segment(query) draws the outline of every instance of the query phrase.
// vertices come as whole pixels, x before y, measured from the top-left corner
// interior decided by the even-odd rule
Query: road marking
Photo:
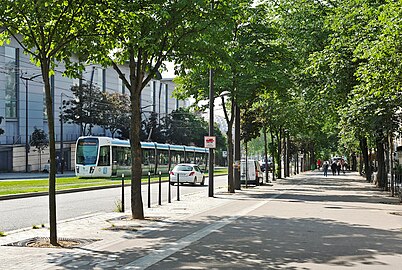
[[[187,236],[180,239],[174,243],[168,243],[163,247],[159,249],[153,251],[147,255],[136,260],[120,268],[125,270],[129,269],[133,269],[137,270],[141,269],[145,269],[159,262],[168,257],[181,250],[204,237],[216,231],[229,224],[248,213],[258,208],[267,203],[267,201],[262,201],[250,207],[244,209],[235,215],[221,220],[207,226]]]

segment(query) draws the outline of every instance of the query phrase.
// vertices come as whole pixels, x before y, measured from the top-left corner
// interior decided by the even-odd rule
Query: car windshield
[[[175,167],[174,170],[175,171],[192,171],[193,168],[191,167],[193,166],[179,165]]]

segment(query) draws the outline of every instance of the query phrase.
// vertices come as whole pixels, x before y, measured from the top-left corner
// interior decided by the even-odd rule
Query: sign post
[[[214,189],[213,181],[214,167],[214,150],[216,147],[216,136],[204,136],[204,146],[205,148],[209,148],[209,168],[208,175],[209,175],[208,179],[209,197],[213,197]]]

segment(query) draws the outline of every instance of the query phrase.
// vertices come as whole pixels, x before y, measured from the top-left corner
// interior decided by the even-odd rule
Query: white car
[[[205,177],[201,169],[195,164],[177,164],[170,173],[170,184],[173,185],[178,182],[181,184],[182,183],[187,183],[204,185],[205,179]]]

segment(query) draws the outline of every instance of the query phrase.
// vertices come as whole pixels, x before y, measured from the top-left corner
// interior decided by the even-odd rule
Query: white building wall
[[[30,137],[35,127],[48,132],[44,95],[44,86],[39,68],[30,62],[29,55],[24,54],[21,47],[19,53],[19,76],[27,79],[18,78],[17,93],[17,117],[12,119],[4,119],[0,125],[1,128],[5,130],[5,134],[0,136],[0,149],[13,149],[13,171],[25,171],[25,144]],[[187,101],[178,101],[171,96],[175,86],[171,79],[153,80],[143,89],[141,97],[141,106],[145,114],[155,111],[162,118],[179,106],[189,106]],[[69,100],[74,98],[70,89],[74,85],[79,84],[80,80],[63,77],[64,66],[62,64],[57,67],[54,75],[52,88],[53,92],[53,105],[55,121],[55,132],[57,144],[56,149],[60,149],[61,132],[60,111],[63,100]],[[92,85],[98,87],[104,91],[130,94],[123,84],[113,68],[103,68],[97,65],[88,65],[83,73],[81,82],[90,84],[92,79]],[[76,139],[80,134],[80,126],[73,124],[63,123],[63,150],[71,153],[69,167],[74,161],[74,144]],[[5,47],[0,45],[0,116],[6,117],[5,79]],[[28,160],[33,170],[40,170],[36,151],[31,148]],[[98,127],[93,130],[95,134],[105,134],[104,130]],[[18,43],[13,40],[7,46],[18,49]],[[48,159],[48,150],[42,155],[42,160],[45,164]],[[122,66],[123,73],[128,77],[129,71],[128,66]],[[26,121],[26,108],[28,104],[28,121]],[[28,103],[25,95],[28,89]],[[25,86],[28,81],[28,88]]]

